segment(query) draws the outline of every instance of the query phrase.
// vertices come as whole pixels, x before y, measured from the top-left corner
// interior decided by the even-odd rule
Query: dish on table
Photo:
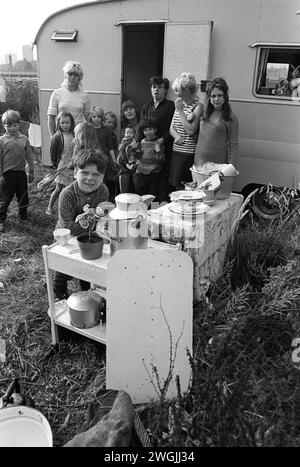
[[[183,210],[179,204],[175,203],[170,203],[168,206],[169,211],[178,214],[188,217],[191,217],[197,215],[203,214],[209,211],[209,206],[203,203],[202,203],[195,209],[191,211]]]

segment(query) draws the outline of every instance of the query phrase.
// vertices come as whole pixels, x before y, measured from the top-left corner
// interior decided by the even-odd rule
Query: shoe
[[[45,210],[45,214],[49,216],[53,215],[54,214],[52,210],[49,208],[48,208]]]

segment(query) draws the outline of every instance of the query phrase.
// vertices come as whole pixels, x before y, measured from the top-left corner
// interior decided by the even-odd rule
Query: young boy
[[[140,163],[136,166],[136,171],[133,175],[133,181],[136,193],[140,195],[151,194],[158,198],[159,194],[160,174],[165,159],[164,144],[157,136],[157,120],[153,117],[145,117],[142,121],[140,125],[141,130],[143,131],[144,137],[141,142],[141,156]]]
[[[7,110],[2,116],[2,123],[6,131],[4,135],[0,137],[0,233],[4,231],[4,225],[7,215],[8,208],[15,194],[16,196],[19,208],[19,215],[21,222],[25,225],[27,221],[27,207],[29,202],[27,176],[25,168],[27,162],[29,166],[29,184],[34,180],[34,170],[33,159],[30,146],[29,139],[24,135],[19,132],[20,122],[20,116],[18,112],[13,110]]]
[[[74,171],[75,181],[60,192],[58,203],[58,217],[57,228],[67,228],[71,230],[71,234],[76,236],[85,231],[79,224],[75,222],[76,217],[83,212],[83,207],[88,204],[92,208],[96,208],[100,202],[108,201],[109,195],[108,189],[103,182],[106,167],[105,162],[101,157],[92,150],[85,149],[78,152],[75,163],[75,169]],[[54,278],[54,293],[59,300],[67,297],[67,282],[71,277],[62,273],[56,272]],[[82,290],[89,290],[90,284],[84,281],[80,281]]]
[[[133,174],[136,170],[137,165],[140,163],[141,152],[140,148],[140,144],[136,142],[135,136],[135,132],[134,128],[128,127],[125,130],[124,136],[119,146],[119,154],[117,160],[117,162],[120,168],[119,171],[119,187],[121,193],[129,193],[133,191]]]

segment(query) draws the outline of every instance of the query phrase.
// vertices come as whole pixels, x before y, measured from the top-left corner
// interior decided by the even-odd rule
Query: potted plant
[[[101,237],[100,238],[94,230],[98,221],[102,216],[100,211],[90,207],[88,204],[83,207],[83,213],[76,217],[75,222],[78,222],[82,228],[87,231],[78,235],[77,238],[82,258],[90,260],[100,258],[102,254],[104,241]]]

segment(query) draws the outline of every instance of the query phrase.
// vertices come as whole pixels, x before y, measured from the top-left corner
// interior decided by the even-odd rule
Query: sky
[[[39,29],[42,24],[51,14],[55,12],[76,4],[87,3],[85,0],[10,0],[1,3],[0,47],[0,63],[4,63],[4,58],[5,54],[10,53],[16,54],[19,60],[23,59],[22,50],[22,46],[32,44]]]

